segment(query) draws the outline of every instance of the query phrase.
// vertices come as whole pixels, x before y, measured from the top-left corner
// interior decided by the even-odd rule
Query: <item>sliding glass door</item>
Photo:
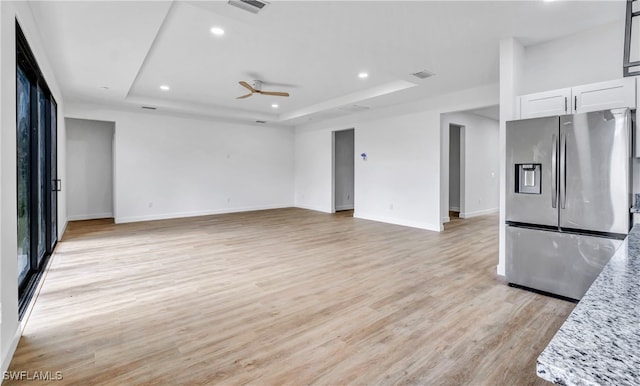
[[[30,210],[31,201],[30,197],[31,185],[30,129],[31,125],[30,114],[31,84],[21,68],[18,66],[17,73],[17,199],[18,217],[17,221],[18,227],[18,281],[21,288],[30,270],[30,259],[31,255],[30,238],[31,223]]]
[[[18,275],[20,315],[21,317],[57,241],[57,192],[59,188],[57,177],[56,149],[57,131],[57,106],[38,67],[37,63],[19,26],[16,23],[16,68],[16,102],[17,144],[16,142],[17,167]]]

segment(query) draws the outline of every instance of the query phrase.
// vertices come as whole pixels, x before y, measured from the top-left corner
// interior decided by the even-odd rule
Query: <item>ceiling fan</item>
[[[243,99],[249,97],[255,93],[264,95],[288,97],[289,93],[285,92],[267,91],[262,91],[262,81],[258,80],[253,80],[253,86],[244,81],[240,81],[239,84],[248,89],[251,93],[235,98],[238,99]]]

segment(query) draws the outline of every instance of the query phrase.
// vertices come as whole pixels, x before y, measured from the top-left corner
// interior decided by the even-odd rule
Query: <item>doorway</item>
[[[460,213],[463,212],[464,200],[464,127],[460,125],[450,124],[449,127],[449,211],[449,218],[452,220],[460,218]]]
[[[68,210],[68,219],[72,221],[110,218],[114,218],[113,179],[113,144],[115,132],[115,122],[100,121],[83,119],[65,118],[67,140]]]
[[[355,129],[351,129],[343,130],[334,132],[333,161],[334,169],[333,188],[333,208],[335,212],[354,210],[355,151]]]

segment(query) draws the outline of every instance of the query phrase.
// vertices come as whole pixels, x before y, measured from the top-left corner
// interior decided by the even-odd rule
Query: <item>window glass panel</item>
[[[38,87],[38,128],[37,139],[38,143],[37,158],[37,200],[38,238],[37,259],[38,257],[37,265],[39,266],[41,261],[45,254],[46,246],[46,206],[45,202],[47,181],[46,180],[46,153],[45,149],[46,141],[46,124],[47,100],[45,95],[40,87]]]
[[[29,81],[22,70],[18,67],[17,84],[17,180],[18,240],[18,283],[21,285],[30,269],[30,212],[29,207],[30,201],[29,196],[30,188],[30,166],[29,135],[31,123],[30,111],[31,86]]]

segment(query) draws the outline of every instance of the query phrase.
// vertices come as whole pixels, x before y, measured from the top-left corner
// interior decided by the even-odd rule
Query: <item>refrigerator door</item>
[[[623,241],[621,240],[549,231],[507,226],[506,231],[506,279],[510,283],[551,293],[574,299],[580,299],[584,294]]]
[[[507,122],[506,137],[506,221],[558,227],[557,190],[557,170],[559,131],[559,116],[512,121]]]
[[[627,234],[630,227],[631,188],[630,173],[631,154],[630,115],[628,109],[616,109],[560,117],[560,158],[559,162],[560,188],[560,228],[623,234]]]

